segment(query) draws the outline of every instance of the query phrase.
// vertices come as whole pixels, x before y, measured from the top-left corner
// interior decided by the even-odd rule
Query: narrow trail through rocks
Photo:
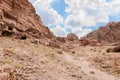
[[[117,78],[105,72],[99,70],[93,67],[89,62],[89,61],[86,60],[86,57],[83,57],[77,58],[69,54],[65,53],[64,52],[64,56],[65,60],[76,66],[82,67],[81,68],[81,70],[86,74],[89,76],[90,76],[98,80],[120,80],[120,79]]]

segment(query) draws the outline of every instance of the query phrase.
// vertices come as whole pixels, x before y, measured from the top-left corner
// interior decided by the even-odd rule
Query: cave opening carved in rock
[[[5,30],[4,31],[3,30],[1,34],[3,35],[1,36],[12,36],[14,34],[12,32]]]
[[[20,39],[22,40],[26,40],[27,38],[26,34],[25,36],[24,34],[23,37],[22,35]]]

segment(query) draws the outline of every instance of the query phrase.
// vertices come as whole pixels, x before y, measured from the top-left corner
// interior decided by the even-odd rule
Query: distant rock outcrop
[[[53,33],[47,28],[49,27],[44,26],[42,23],[41,18],[37,15],[35,10],[31,3],[27,0],[0,0],[0,35],[5,36],[15,36],[13,37],[18,38],[25,39],[29,37],[38,38],[38,39],[42,37],[50,38],[54,37]]]
[[[93,46],[101,46],[102,44],[96,40],[92,38],[81,38],[79,41],[81,46],[88,46],[86,45]]]
[[[78,40],[78,38],[74,33],[70,33],[67,35],[67,39],[70,41]]]
[[[99,28],[98,30],[94,31],[87,35],[87,38],[92,38],[102,43],[112,43],[119,42],[120,40],[120,22],[111,22],[109,23],[105,26]]]

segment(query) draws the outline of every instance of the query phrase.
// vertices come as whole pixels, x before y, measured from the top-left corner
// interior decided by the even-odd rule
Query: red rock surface
[[[92,38],[81,38],[79,41],[81,46],[88,46],[86,45],[95,46],[101,46],[102,44],[96,40]]]
[[[0,66],[0,80],[16,80],[15,71],[14,67],[10,65],[3,65],[5,66]]]
[[[111,22],[109,23],[105,26],[99,28],[98,30],[94,31],[87,35],[87,38],[91,38],[91,36],[94,40],[95,39],[100,42],[105,43],[112,43],[120,41],[120,22]]]
[[[67,35],[67,39],[70,41],[78,40],[78,38],[74,33],[70,33]]]
[[[111,48],[107,49],[107,52],[120,52],[120,46],[118,46]]]
[[[54,37],[54,36],[47,27],[42,24],[41,18],[37,15],[35,10],[31,3],[27,0],[0,0],[0,34],[3,36],[10,36],[17,35],[15,36],[19,38],[24,37],[22,38],[27,37],[32,37],[36,38],[45,37],[50,38]]]

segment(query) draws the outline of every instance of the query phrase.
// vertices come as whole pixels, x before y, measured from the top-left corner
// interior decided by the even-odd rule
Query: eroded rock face
[[[28,36],[31,37],[36,38],[45,37],[50,38],[54,37],[53,33],[49,31],[51,30],[48,29],[48,27],[44,26],[42,23],[41,19],[36,13],[34,8],[31,3],[27,0],[0,0],[0,34],[3,36],[15,36],[19,38],[20,37],[25,37],[21,35],[23,35],[24,34],[27,38]]]
[[[93,46],[101,46],[102,44],[96,40],[92,38],[81,38],[79,41],[81,46],[88,46],[86,45]]]
[[[57,39],[60,43],[61,42],[65,43],[66,42],[66,38],[64,37],[56,37],[56,41]]]
[[[109,52],[120,52],[120,46],[117,46],[113,48],[110,48],[106,51]]]
[[[112,43],[120,41],[120,22],[111,22],[109,23],[105,26],[99,28],[98,30],[94,31],[87,35],[87,38],[93,38],[102,43]]]

